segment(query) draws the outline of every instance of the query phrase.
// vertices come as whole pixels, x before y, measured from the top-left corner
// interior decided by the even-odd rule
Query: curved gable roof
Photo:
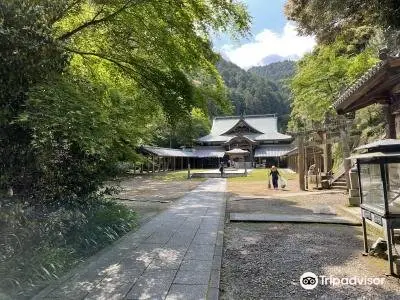
[[[277,117],[274,115],[268,115],[264,116],[262,115],[260,116],[251,116],[245,117],[245,120],[249,125],[262,133],[264,133],[272,131],[276,132],[278,131],[277,124]]]
[[[222,135],[228,132],[238,124],[242,120],[252,128],[261,133],[264,133],[278,130],[277,125],[277,117],[274,115],[249,115],[242,118],[238,116],[215,117],[213,121],[212,129],[211,130],[210,135],[215,136]]]

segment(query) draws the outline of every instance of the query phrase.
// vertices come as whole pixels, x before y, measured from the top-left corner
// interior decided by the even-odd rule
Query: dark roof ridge
[[[241,115],[232,116],[234,115],[228,116],[217,116],[213,118],[215,119],[227,119],[246,118],[259,118],[272,117],[277,118],[277,114],[264,114],[260,115],[247,115],[239,116]]]

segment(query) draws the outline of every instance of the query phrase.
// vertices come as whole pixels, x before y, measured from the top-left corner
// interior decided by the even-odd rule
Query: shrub
[[[63,207],[55,209],[25,210],[22,204],[13,204],[6,207],[2,207],[0,213],[1,217],[0,268],[0,294],[9,294],[11,298],[24,298],[29,296],[38,289],[64,274],[78,263],[103,248],[134,228],[136,224],[136,214],[124,206],[103,198],[93,198],[88,200],[84,206],[67,208]]]

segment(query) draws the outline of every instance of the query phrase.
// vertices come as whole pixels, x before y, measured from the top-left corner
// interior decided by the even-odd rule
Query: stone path
[[[113,246],[106,249],[56,283],[41,291],[34,299],[177,299],[218,299],[220,273],[223,245],[223,233],[225,210],[225,201],[226,179],[210,179],[205,182],[176,202],[173,206],[144,225],[137,231],[127,235]]]

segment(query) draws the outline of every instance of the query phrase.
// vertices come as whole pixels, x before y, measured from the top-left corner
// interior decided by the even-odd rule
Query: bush
[[[39,210],[27,209],[21,204],[11,204],[1,208],[0,214],[1,218],[0,267],[0,294],[7,294],[12,298],[26,298],[43,286],[62,275],[84,259],[92,255],[134,228],[136,224],[136,214],[124,206],[100,197],[99,199],[92,198],[87,200],[88,204],[82,207],[61,208],[50,210],[49,208]]]

